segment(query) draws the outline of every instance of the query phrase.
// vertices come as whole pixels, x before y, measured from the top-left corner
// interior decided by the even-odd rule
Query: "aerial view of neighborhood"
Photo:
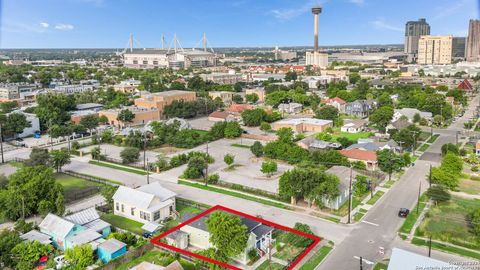
[[[161,0],[0,0],[0,270],[224,270],[480,270],[480,18],[480,3],[476,0]]]

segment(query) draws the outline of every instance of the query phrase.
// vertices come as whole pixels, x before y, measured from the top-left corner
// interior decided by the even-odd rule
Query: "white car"
[[[62,255],[59,255],[61,256],[58,256],[54,258],[54,262],[56,263],[56,268],[57,270],[61,269],[65,266],[67,266],[67,262],[66,264],[64,257],[66,256]]]

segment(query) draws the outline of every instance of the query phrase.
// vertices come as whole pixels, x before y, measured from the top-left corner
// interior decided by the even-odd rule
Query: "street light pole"
[[[208,160],[209,156],[209,142],[207,139],[206,148],[206,155],[207,153],[205,160],[206,164],[205,175],[205,186],[209,185],[208,184],[208,168],[209,164]]]

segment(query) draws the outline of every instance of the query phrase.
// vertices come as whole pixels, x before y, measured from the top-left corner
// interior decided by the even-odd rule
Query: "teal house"
[[[127,248],[126,244],[116,239],[112,238],[111,238],[100,244],[97,249],[97,254],[98,258],[102,260],[104,263],[108,263],[108,262],[117,258],[123,255],[127,252]]]

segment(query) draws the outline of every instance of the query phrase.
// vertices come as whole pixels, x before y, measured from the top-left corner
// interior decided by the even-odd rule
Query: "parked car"
[[[42,256],[35,265],[35,269],[40,270],[45,269],[47,265],[48,260],[48,256]]]
[[[398,211],[398,216],[401,217],[407,217],[409,213],[409,209],[405,208],[400,208],[399,213]]]
[[[151,232],[147,232],[143,233],[143,235],[144,238],[149,238],[153,237],[153,233]]]
[[[25,147],[26,145],[23,139],[21,138],[16,138],[14,142],[15,145],[21,147]]]

